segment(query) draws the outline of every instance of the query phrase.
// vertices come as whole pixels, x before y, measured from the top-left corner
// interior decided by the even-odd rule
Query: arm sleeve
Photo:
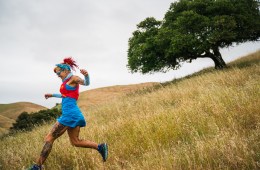
[[[52,96],[58,98],[62,98],[62,95],[60,94],[52,94]]]
[[[84,85],[87,86],[91,83],[90,82],[89,75],[83,77],[85,78],[84,81]]]

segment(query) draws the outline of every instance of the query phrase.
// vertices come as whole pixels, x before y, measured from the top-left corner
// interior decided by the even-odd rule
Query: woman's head
[[[61,78],[65,76],[71,72],[71,69],[75,71],[75,67],[78,68],[78,66],[74,60],[70,57],[66,58],[65,58],[62,63],[58,64],[57,63],[55,69],[54,67],[54,71],[60,78],[61,76]]]

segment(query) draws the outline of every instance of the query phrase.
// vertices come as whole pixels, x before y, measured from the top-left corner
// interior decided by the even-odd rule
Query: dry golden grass
[[[122,96],[136,91],[136,90],[140,90],[151,87],[155,85],[157,85],[160,83],[152,82],[148,82],[150,83],[145,83],[129,85],[120,85],[108,87],[100,88],[95,89],[86,91],[80,93],[80,96],[78,101],[78,105],[82,108],[86,108],[86,109],[90,107],[102,104]]]
[[[53,149],[45,165],[48,170],[118,169],[197,169],[260,169],[260,83],[260,66],[259,62],[260,56],[259,52],[233,63],[229,68],[222,71],[211,71],[158,88],[147,92],[124,96],[109,102],[83,109],[88,123],[87,127],[81,130],[81,137],[98,142],[106,141],[109,145],[109,158],[106,163],[102,163],[100,155],[95,150],[71,147],[66,133],[55,142]],[[44,135],[49,131],[52,125],[45,125],[30,132],[20,134],[2,139],[0,143],[0,169],[22,169],[28,166],[39,154],[42,148]]]

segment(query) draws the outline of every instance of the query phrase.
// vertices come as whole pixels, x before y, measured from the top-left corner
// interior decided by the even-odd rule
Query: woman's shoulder
[[[71,78],[71,80],[76,80],[80,78],[79,76],[75,75],[74,74]]]
[[[71,80],[73,83],[77,83],[78,84],[81,80],[81,78],[79,76],[75,75],[74,74],[71,78]]]

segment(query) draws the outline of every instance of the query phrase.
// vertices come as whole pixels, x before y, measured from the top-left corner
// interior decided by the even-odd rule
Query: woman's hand
[[[80,69],[81,74],[84,74],[82,75],[87,76],[88,74],[88,72],[84,69]]]
[[[47,99],[53,96],[51,95],[53,94],[45,94],[45,98]]]

